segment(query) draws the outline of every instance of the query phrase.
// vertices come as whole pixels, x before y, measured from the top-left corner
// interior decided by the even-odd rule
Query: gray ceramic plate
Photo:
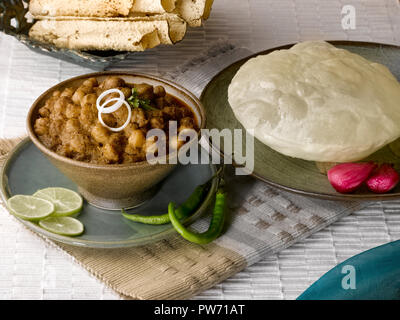
[[[373,194],[364,189],[354,194],[346,195],[337,193],[331,186],[326,176],[317,169],[315,162],[306,161],[285,156],[271,149],[255,139],[255,163],[254,176],[272,185],[290,191],[316,197],[340,200],[387,200],[400,198],[400,185],[390,193],[382,195]],[[227,99],[227,89],[232,79],[242,64],[252,57],[261,54],[266,54],[275,50],[286,49],[293,45],[287,45],[262,52],[237,62],[226,68],[214,77],[202,93],[201,100],[205,108],[207,116],[207,128],[227,129],[244,129],[234,116]],[[387,66],[398,79],[400,79],[400,47],[371,43],[355,42],[333,41],[332,43],[337,46],[359,54],[370,60],[378,62]],[[377,161],[394,163],[400,170],[400,139],[374,154],[369,159]],[[221,148],[220,153],[225,151]],[[242,150],[246,150],[245,145]]]
[[[175,232],[170,224],[161,226],[151,226],[133,222],[122,217],[120,212],[104,210],[94,207],[85,202],[82,210],[78,218],[85,226],[85,233],[78,237],[70,237],[60,236],[46,231],[34,223],[18,219],[28,228],[50,239],[71,245],[100,248],[115,248],[141,245],[165,238]],[[4,201],[15,194],[32,194],[39,189],[53,186],[64,187],[77,190],[76,185],[55,168],[33,144],[30,140],[26,139],[17,146],[11,153],[3,168],[1,180],[1,195]],[[131,213],[152,214],[161,214],[166,212],[169,201],[180,203],[186,200],[195,188],[209,179],[215,172],[215,167],[211,165],[199,165],[178,166],[165,180],[156,196],[138,208],[127,211]],[[216,186],[215,180],[212,187],[203,204],[187,222],[193,221],[201,215],[211,202]]]

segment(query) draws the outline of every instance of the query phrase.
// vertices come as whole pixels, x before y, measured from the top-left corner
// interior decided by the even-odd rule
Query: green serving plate
[[[163,239],[175,233],[171,224],[156,226],[146,225],[130,221],[122,217],[121,212],[100,209],[85,202],[82,210],[77,217],[85,226],[85,232],[79,237],[67,237],[51,233],[43,229],[37,224],[17,218],[27,227],[33,231],[49,239],[69,245],[99,248],[112,248],[137,246]],[[8,157],[1,173],[1,196],[4,202],[12,196],[18,194],[30,195],[39,189],[47,187],[64,187],[77,191],[77,186],[48,161],[45,157],[33,144],[28,138],[15,147]],[[162,214],[167,211],[168,204],[171,200],[178,204],[184,202],[198,185],[202,184],[215,174],[216,170],[213,165],[197,164],[180,165],[163,181],[157,194],[140,207],[128,211],[128,213],[136,213],[152,215]],[[211,188],[202,206],[185,222],[190,223],[204,213],[212,201],[217,185],[215,178]]]
[[[254,152],[254,168],[253,175],[273,186],[289,191],[310,196],[334,200],[363,200],[367,201],[378,200],[391,200],[400,198],[400,184],[391,193],[379,195],[371,193],[364,188],[353,194],[341,194],[336,192],[330,184],[325,174],[321,173],[314,162],[288,157],[277,152],[255,139]],[[204,90],[201,96],[201,101],[205,108],[207,116],[207,128],[211,129],[216,128],[220,130],[227,128],[231,130],[238,129],[244,130],[243,126],[236,119],[228,102],[227,89],[232,79],[241,66],[252,57],[262,54],[267,54],[275,50],[286,49],[290,48],[293,44],[267,50],[248,57],[230,65],[215,76]],[[386,65],[396,77],[400,79],[400,47],[374,43],[339,41],[330,41],[336,46],[358,54],[368,59]],[[400,139],[390,145],[383,148],[365,160],[393,163],[397,169],[400,169]],[[211,141],[212,147],[225,156],[223,146],[217,147],[218,143]],[[246,150],[246,139],[242,138],[242,150]],[[236,158],[236,154],[230,154],[234,163]]]

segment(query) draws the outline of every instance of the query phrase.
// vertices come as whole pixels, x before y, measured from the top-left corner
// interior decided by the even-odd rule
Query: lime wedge
[[[7,201],[7,205],[11,213],[24,220],[37,221],[47,217],[53,213],[55,209],[53,203],[47,200],[25,195],[17,195],[12,197]]]
[[[39,221],[39,225],[47,231],[61,235],[70,236],[77,236],[83,233],[84,227],[82,223],[78,220],[74,218],[70,217],[52,217],[52,216],[45,219]]]
[[[79,212],[82,208],[83,202],[82,197],[77,193],[71,190],[64,188],[56,187],[52,187],[39,190],[32,196],[47,200],[53,203],[55,207],[55,212],[51,215],[55,217],[69,216]]]

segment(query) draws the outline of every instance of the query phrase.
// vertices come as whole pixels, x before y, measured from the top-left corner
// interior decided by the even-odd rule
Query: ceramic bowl
[[[205,115],[204,110],[200,102],[194,95],[184,88],[168,80],[164,80],[155,76],[126,72],[99,72],[79,76],[62,82],[44,92],[33,104],[27,116],[27,130],[30,138],[39,150],[64,174],[77,184],[79,191],[86,200],[93,205],[103,209],[118,210],[122,208],[130,208],[140,205],[150,198],[157,190],[159,183],[177,166],[173,164],[151,164],[146,161],[130,164],[115,164],[105,165],[88,163],[71,159],[60,155],[47,148],[38,138],[33,129],[35,120],[38,116],[38,111],[55,90],[61,90],[66,87],[77,87],[88,78],[95,77],[100,81],[111,75],[121,77],[128,83],[140,83],[144,82],[155,86],[160,85],[164,87],[168,93],[183,101],[193,111],[200,129],[205,128]]]

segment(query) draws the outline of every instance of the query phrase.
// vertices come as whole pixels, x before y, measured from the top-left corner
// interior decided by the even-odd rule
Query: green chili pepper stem
[[[182,237],[191,242],[199,244],[207,244],[215,240],[221,233],[223,229],[225,221],[225,214],[226,200],[225,202],[226,195],[222,189],[219,189],[216,194],[216,198],[214,207],[213,214],[208,230],[202,233],[195,232],[185,228],[183,224],[179,220],[175,209],[175,205],[172,201],[168,207],[168,211],[171,222],[175,229]]]

